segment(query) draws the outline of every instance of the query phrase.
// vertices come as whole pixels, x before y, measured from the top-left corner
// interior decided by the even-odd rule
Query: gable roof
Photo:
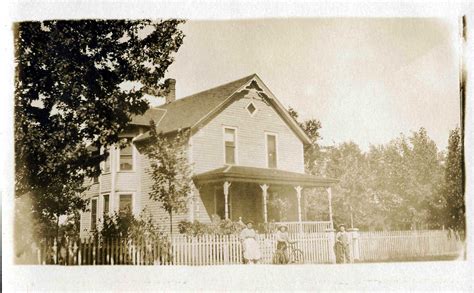
[[[304,143],[310,143],[310,140],[300,127],[288,113],[287,111],[273,95],[256,74],[252,74],[243,78],[200,92],[154,108],[149,109],[143,116],[134,116],[130,124],[148,126],[152,118],[156,124],[157,132],[169,133],[181,129],[186,129],[194,127],[204,123],[214,115],[225,109],[235,92],[256,78],[270,94],[270,101],[276,110]],[[133,139],[136,141],[141,141],[149,138],[149,131]]]
[[[151,108],[146,111],[143,115],[136,115],[132,117],[132,122],[131,120],[130,124],[135,125],[149,126],[150,124],[150,120],[154,120],[156,124],[157,123],[162,119],[166,112],[166,110],[156,107],[155,108]]]
[[[252,79],[256,74],[252,74],[243,78],[197,93],[177,100],[171,103],[166,104],[147,110],[142,116],[133,116],[130,124],[148,126],[151,118],[157,124],[157,131],[165,133],[181,129],[190,128],[209,112],[210,110],[215,108],[243,85]]]

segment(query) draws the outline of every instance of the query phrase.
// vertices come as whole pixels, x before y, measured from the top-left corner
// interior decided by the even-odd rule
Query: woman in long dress
[[[253,228],[252,222],[248,222],[246,227],[240,232],[240,237],[242,241],[243,251],[243,255],[245,263],[253,264],[251,263],[257,263],[261,256],[260,249],[258,244],[256,240],[257,233]]]

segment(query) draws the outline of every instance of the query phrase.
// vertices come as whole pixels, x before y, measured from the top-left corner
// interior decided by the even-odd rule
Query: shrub
[[[100,228],[93,232],[94,237],[99,238],[122,238],[130,240],[136,240],[144,238],[147,239],[158,239],[163,238],[163,233],[161,229],[153,220],[150,214],[144,211],[137,217],[134,216],[132,212],[128,211],[118,213],[116,212],[111,216],[105,214],[103,220],[99,226]]]
[[[239,234],[245,225],[239,221],[233,221],[229,219],[221,220],[218,216],[214,215],[211,218],[211,223],[208,224],[202,223],[196,220],[194,222],[186,221],[181,221],[178,226],[180,233],[190,236],[209,235],[224,235]]]

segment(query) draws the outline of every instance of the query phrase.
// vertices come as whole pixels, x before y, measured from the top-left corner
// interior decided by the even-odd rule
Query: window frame
[[[224,124],[223,129],[223,155],[224,165],[238,165],[239,160],[238,159],[238,129],[237,127],[229,126],[225,126]],[[234,163],[227,163],[226,148],[226,137],[225,139],[226,133],[226,129],[229,129],[234,131]]]
[[[131,213],[135,215],[135,193],[133,192],[118,192],[120,193],[116,193],[117,199],[116,208],[117,206],[117,213],[121,214],[120,213],[120,200],[122,195],[131,195]]]
[[[98,197],[96,196],[94,197],[91,198],[90,206],[91,204],[90,219],[91,220],[90,225],[91,231],[95,231],[97,230],[98,216]],[[93,203],[95,200],[95,220],[94,218],[94,214]],[[94,222],[94,226],[93,224]]]
[[[110,200],[110,194],[108,193],[102,195],[102,217],[106,215],[109,215],[110,211],[111,211],[110,206],[111,201]],[[107,198],[108,203],[106,206],[106,199]],[[107,210],[106,212],[106,208],[107,206]]]
[[[278,140],[278,134],[274,132],[265,131],[264,133],[265,139],[265,151],[266,163],[266,167],[270,169],[278,169],[279,163],[279,159]],[[270,167],[269,155],[269,151],[268,146],[269,148],[268,141],[268,137],[270,136],[274,136],[275,138],[275,167]]]
[[[133,137],[122,137],[130,141],[131,152],[131,156],[132,168],[127,170],[122,170],[121,167],[121,161],[122,151],[123,149],[119,147],[117,149],[117,153],[118,155],[116,157],[117,161],[117,165],[116,170],[118,172],[126,172],[124,173],[131,172],[135,172],[136,167],[135,158],[135,147],[133,143]]]
[[[103,161],[103,174],[107,174],[111,173],[112,169],[113,150],[113,147],[111,146],[108,147],[109,154],[107,158]],[[106,169],[107,165],[107,161],[109,166],[108,170]],[[105,151],[105,146],[103,150],[102,151],[102,155]]]

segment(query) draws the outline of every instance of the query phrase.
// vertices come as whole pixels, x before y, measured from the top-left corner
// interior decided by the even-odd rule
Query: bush
[[[145,211],[141,213],[137,218],[129,211],[116,213],[111,216],[105,215],[101,224],[97,230],[93,234],[95,238],[122,238],[130,240],[136,240],[144,238],[147,239],[158,239],[163,238],[164,235],[160,228],[153,220],[150,214]]]
[[[242,222],[237,221],[233,221],[229,219],[221,220],[216,214],[211,217],[211,223],[207,224],[196,221],[192,222],[188,221],[181,221],[178,226],[180,233],[190,236],[211,235],[224,235],[239,234],[240,232],[245,226]]]

